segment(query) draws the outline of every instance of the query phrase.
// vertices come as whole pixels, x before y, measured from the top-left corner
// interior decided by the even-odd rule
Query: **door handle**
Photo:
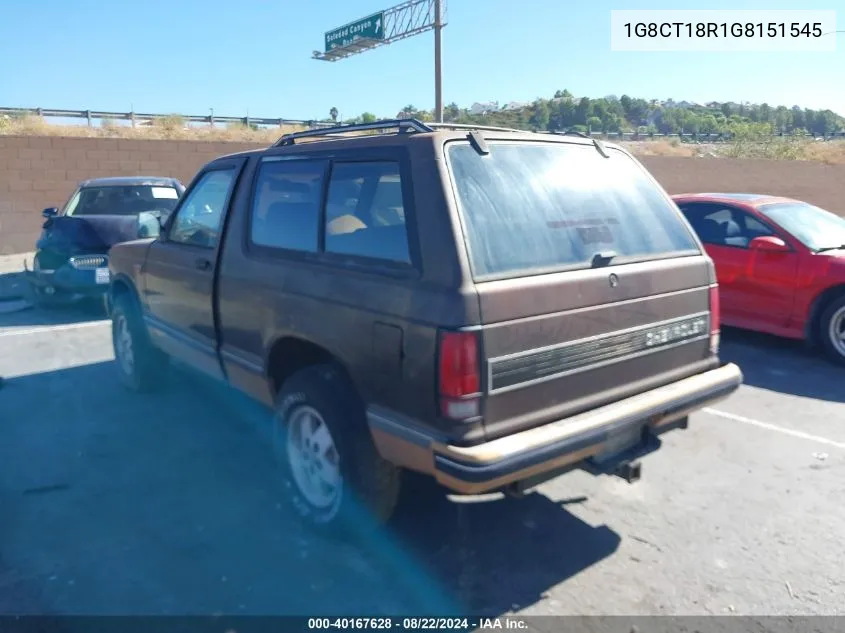
[[[211,263],[208,259],[202,258],[198,258],[195,262],[196,268],[200,270],[207,270],[211,267]]]

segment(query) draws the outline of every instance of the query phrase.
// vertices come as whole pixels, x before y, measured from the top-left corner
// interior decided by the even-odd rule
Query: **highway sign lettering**
[[[358,39],[384,40],[384,12],[379,12],[325,33],[325,51],[328,52],[336,48],[342,48],[349,45]]]

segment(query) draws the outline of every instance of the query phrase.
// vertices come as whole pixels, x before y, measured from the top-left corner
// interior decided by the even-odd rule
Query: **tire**
[[[359,534],[371,531],[389,520],[398,502],[402,470],[380,456],[371,438],[366,424],[364,406],[354,388],[334,365],[315,365],[299,371],[287,380],[278,393],[273,421],[273,442],[277,458],[281,467],[287,496],[296,514],[312,528],[336,534]],[[306,457],[314,449],[314,457]]]
[[[112,338],[116,362],[120,379],[124,386],[134,392],[148,392],[160,387],[164,382],[169,365],[169,359],[165,354],[152,345],[139,313],[129,296],[121,296],[115,300],[112,311]]]
[[[820,318],[819,336],[824,352],[830,361],[841,366],[845,366],[845,295],[835,300],[825,309]]]

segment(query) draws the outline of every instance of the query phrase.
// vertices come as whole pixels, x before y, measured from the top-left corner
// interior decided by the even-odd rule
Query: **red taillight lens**
[[[710,349],[712,354],[717,354],[719,350],[720,338],[720,297],[718,285],[712,285],[709,290],[710,316]]]
[[[441,334],[440,343],[439,388],[441,396],[454,397],[461,397],[477,393],[480,389],[480,380],[478,364],[478,353],[476,336],[472,333],[462,333],[449,332]]]
[[[714,285],[709,288],[709,293],[711,333],[718,333],[720,329],[720,298],[718,285]]]
[[[439,369],[438,388],[441,406],[441,412],[444,416],[454,419],[465,419],[477,416],[479,412],[478,395],[481,389],[481,385],[478,355],[478,343],[476,334],[471,332],[442,332],[439,341]]]

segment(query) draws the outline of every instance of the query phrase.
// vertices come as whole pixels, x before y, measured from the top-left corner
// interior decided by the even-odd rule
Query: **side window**
[[[259,246],[314,252],[318,250],[320,203],[325,164],[321,161],[298,160],[294,161],[264,161],[259,168],[252,210],[250,235],[252,243]]]
[[[236,173],[233,169],[209,171],[203,175],[178,209],[168,235],[170,241],[214,249],[218,241],[220,228],[226,201]]]
[[[79,203],[80,198],[83,190],[78,189],[72,196],[65,206],[61,214],[68,216],[72,216],[75,210]]]
[[[749,215],[745,215],[744,219],[747,236],[749,240],[763,236],[771,236],[775,235],[768,227],[754,217]]]
[[[337,162],[333,166],[329,184],[326,207],[325,250],[330,253],[361,256],[382,260],[406,263],[410,261],[400,169],[397,162],[383,161],[379,162]]]
[[[683,212],[704,244],[746,248],[749,241],[745,227],[745,220],[746,214],[736,209],[719,205],[703,205],[689,204],[681,208]]]

